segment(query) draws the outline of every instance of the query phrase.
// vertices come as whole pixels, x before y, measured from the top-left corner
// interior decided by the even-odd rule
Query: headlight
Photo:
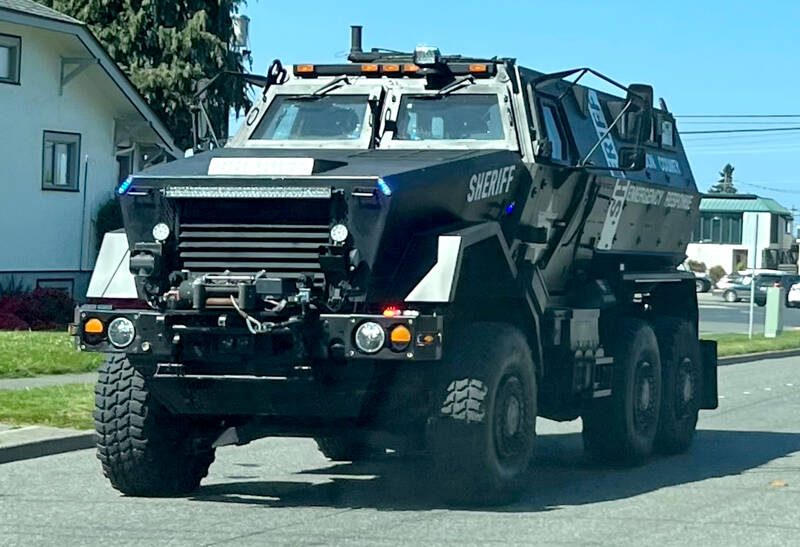
[[[343,224],[336,224],[331,228],[330,232],[330,236],[332,240],[336,243],[344,243],[346,240],[349,234],[347,227]]]
[[[134,325],[128,318],[120,317],[115,319],[109,324],[108,331],[108,338],[113,345],[120,348],[126,347],[132,343],[136,334]]]
[[[155,240],[159,242],[164,242],[169,236],[171,231],[168,225],[164,223],[159,223],[154,226],[152,230],[152,234]]]
[[[360,351],[370,354],[378,352],[385,345],[386,335],[384,329],[378,323],[372,322],[365,322],[358,327],[355,334],[355,343]]]

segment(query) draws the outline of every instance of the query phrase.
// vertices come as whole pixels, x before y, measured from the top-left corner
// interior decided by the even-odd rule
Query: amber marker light
[[[403,67],[403,72],[408,73],[414,73],[418,72],[420,68],[415,64],[405,64]]]
[[[488,72],[488,66],[485,64],[471,64],[469,67],[469,71],[472,73],[484,73]]]
[[[103,334],[104,330],[104,325],[98,318],[92,318],[85,322],[84,329],[84,333],[88,334],[97,335]]]
[[[315,69],[315,65],[297,65],[295,69],[297,74],[309,74],[314,73]]]
[[[393,328],[390,333],[390,339],[392,347],[395,351],[402,351],[409,345],[412,339],[412,335],[409,329],[404,325],[400,324]]]
[[[379,70],[379,65],[375,64],[365,64],[361,66],[362,73],[377,73]]]
[[[383,72],[386,73],[399,73],[400,71],[400,65],[396,64],[387,64],[382,66]]]

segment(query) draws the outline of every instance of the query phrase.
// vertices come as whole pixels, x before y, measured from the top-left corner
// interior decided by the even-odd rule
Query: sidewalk
[[[50,375],[25,378],[5,379],[0,379],[0,390],[20,390],[59,385],[82,383],[95,383],[97,379],[97,372],[91,372],[89,373]]]

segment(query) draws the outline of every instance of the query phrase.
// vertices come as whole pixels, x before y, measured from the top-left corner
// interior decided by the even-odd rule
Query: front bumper
[[[324,314],[311,321],[298,321],[290,327],[278,329],[274,332],[256,335],[251,334],[237,314],[229,310],[207,311],[170,311],[111,309],[101,306],[85,305],[77,309],[71,332],[77,339],[79,348],[84,351],[108,353],[123,353],[161,363],[192,361],[223,361],[247,359],[284,360],[289,353],[302,360],[304,355],[316,360],[348,361],[354,360],[403,361],[429,361],[441,359],[443,316],[426,315],[385,317],[381,315],[357,314]],[[402,324],[413,334],[407,347],[396,350],[388,343],[376,353],[368,354],[359,350],[354,343],[354,333],[361,324],[368,321],[376,322],[384,328],[389,340],[389,330]],[[105,334],[87,334],[85,327],[88,321],[96,318],[107,328],[110,322],[121,316],[132,321],[136,329],[134,340],[126,347],[115,347]],[[296,362],[292,365],[304,365],[309,363]],[[270,356],[263,354],[268,347]]]

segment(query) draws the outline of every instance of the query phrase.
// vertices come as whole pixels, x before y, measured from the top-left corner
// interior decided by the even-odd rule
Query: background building
[[[691,260],[705,263],[708,268],[719,265],[728,273],[736,270],[738,265],[752,267],[751,257],[754,250],[756,254],[756,268],[781,269],[796,271],[798,260],[797,244],[793,235],[791,211],[771,199],[754,195],[736,194],[725,195],[716,194],[702,197],[700,208],[701,214],[687,249],[687,257]]]
[[[99,207],[111,198],[117,182],[148,163],[182,155],[169,132],[83,23],[29,0],[0,0],[0,165],[0,285],[20,282],[28,287],[62,287],[78,298],[83,297],[97,251],[94,219]]]

